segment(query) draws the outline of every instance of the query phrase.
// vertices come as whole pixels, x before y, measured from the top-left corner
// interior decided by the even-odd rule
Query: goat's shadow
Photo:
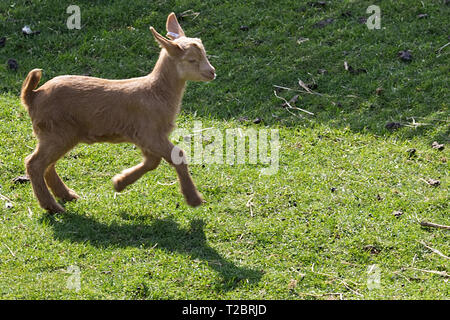
[[[220,275],[222,282],[216,286],[217,290],[230,291],[244,282],[252,284],[258,283],[264,272],[238,266],[221,256],[217,251],[208,245],[204,231],[204,221],[199,219],[191,221],[189,228],[185,229],[170,218],[155,219],[151,222],[139,222],[128,224],[105,224],[83,215],[67,212],[57,217],[47,215],[42,218],[40,222],[46,222],[53,228],[55,239],[76,242],[88,242],[92,245],[98,247],[143,247],[148,248],[153,247],[162,249],[168,252],[174,252],[187,255],[194,260],[198,259],[203,261]],[[122,212],[123,216],[128,214]]]

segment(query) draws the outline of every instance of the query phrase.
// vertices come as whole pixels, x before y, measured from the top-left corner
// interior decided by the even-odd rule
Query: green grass
[[[0,5],[0,37],[7,36],[6,46],[0,49],[0,193],[12,200],[13,207],[7,210],[2,199],[0,219],[0,298],[5,299],[334,299],[381,299],[449,299],[448,278],[417,269],[450,273],[448,260],[427,249],[421,242],[450,256],[449,231],[419,226],[422,219],[449,226],[449,96],[450,46],[436,51],[448,42],[450,7],[442,1],[327,1],[325,8],[308,5],[309,1],[76,1],[81,8],[82,30],[67,30],[66,25],[68,2],[50,1],[3,1]],[[160,52],[148,29],[150,25],[164,33],[165,19],[172,10],[178,13],[191,9],[201,14],[195,19],[187,16],[181,23],[187,35],[201,37],[219,76],[213,83],[189,83],[178,122],[179,127],[191,129],[194,121],[202,121],[203,127],[278,129],[280,136],[280,165],[277,175],[260,176],[261,165],[191,165],[192,176],[208,203],[194,210],[186,205],[178,188],[175,172],[165,163],[118,195],[113,192],[111,177],[140,161],[140,153],[131,145],[79,145],[57,164],[62,179],[83,198],[65,205],[67,213],[49,217],[38,205],[29,183],[15,184],[12,179],[24,173],[23,160],[35,146],[30,120],[18,97],[22,82],[31,68],[43,68],[43,82],[62,74],[84,74],[115,79],[140,76],[150,72]],[[316,83],[319,95],[301,94],[295,106],[314,112],[314,116],[294,110],[290,114],[273,94],[276,85],[299,90],[298,79],[308,84]],[[381,7],[381,30],[371,30],[357,21],[374,2]],[[69,265],[80,267],[81,291],[67,287]],[[368,267],[376,264],[381,276],[379,289],[368,289]],[[42,34],[25,39],[20,32],[25,24]],[[410,50],[414,59],[407,64],[396,56],[400,50]],[[344,61],[368,73],[352,74],[344,70]],[[18,60],[19,68],[15,73],[5,66],[9,57]],[[389,121],[405,124],[392,132],[384,127]],[[313,27],[317,22],[332,17],[334,22],[322,28]],[[290,100],[298,91],[281,90],[278,95]],[[242,117],[263,119],[262,124],[241,123]],[[433,140],[446,145],[442,151],[431,148]],[[441,180],[435,188],[424,182],[430,178]],[[413,147],[417,151],[411,158],[407,151]],[[299,37],[310,39],[298,44]],[[403,211],[397,218],[392,212]],[[428,17],[418,18],[424,12]]]

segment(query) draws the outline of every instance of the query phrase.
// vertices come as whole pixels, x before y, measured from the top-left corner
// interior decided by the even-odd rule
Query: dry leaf
[[[16,60],[14,59],[8,59],[7,64],[9,68],[10,69],[15,71],[17,70],[19,65],[18,64]]]
[[[353,74],[366,73],[367,73],[367,70],[362,68],[356,69],[355,69],[346,62],[348,61],[344,61],[344,66],[345,70],[346,70],[351,73]]]
[[[30,181],[29,177],[27,176],[19,176],[15,178],[14,177],[13,182],[16,184],[22,184]]]
[[[296,288],[298,281],[294,279],[291,279],[288,285],[288,289],[292,290],[292,289]]]
[[[436,187],[440,185],[440,180],[430,179],[429,178],[426,182],[431,186],[432,186]]]
[[[432,148],[440,150],[443,150],[445,146],[443,145],[445,144],[440,144],[436,141],[435,140],[432,144]]]
[[[318,28],[322,28],[329,24],[330,24],[334,22],[334,19],[333,18],[330,18],[322,20],[315,24],[314,23],[314,27]]]
[[[402,128],[402,124],[397,122],[390,122],[385,125],[385,127],[386,129],[391,130],[395,130],[400,128],[401,126]]]
[[[396,217],[398,218],[399,217],[402,215],[403,215],[403,211],[399,210],[398,211],[394,211],[392,214]]]
[[[362,248],[366,251],[367,251],[372,254],[376,254],[380,253],[381,250],[376,247],[372,245],[367,245]]]
[[[412,61],[412,55],[410,51],[408,50],[403,50],[398,53],[399,58],[403,61],[408,62]]]

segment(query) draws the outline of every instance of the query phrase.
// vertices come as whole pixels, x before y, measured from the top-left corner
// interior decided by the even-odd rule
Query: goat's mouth
[[[216,79],[216,73],[214,72],[206,72],[208,73],[203,73],[201,74],[203,78],[207,81],[211,81],[215,79]]]

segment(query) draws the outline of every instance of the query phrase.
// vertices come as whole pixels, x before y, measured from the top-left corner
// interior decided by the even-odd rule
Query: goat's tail
[[[31,70],[23,83],[21,91],[21,101],[24,107],[28,110],[32,104],[35,93],[33,91],[37,86],[41,78],[42,74],[42,69],[33,69],[32,72]]]

